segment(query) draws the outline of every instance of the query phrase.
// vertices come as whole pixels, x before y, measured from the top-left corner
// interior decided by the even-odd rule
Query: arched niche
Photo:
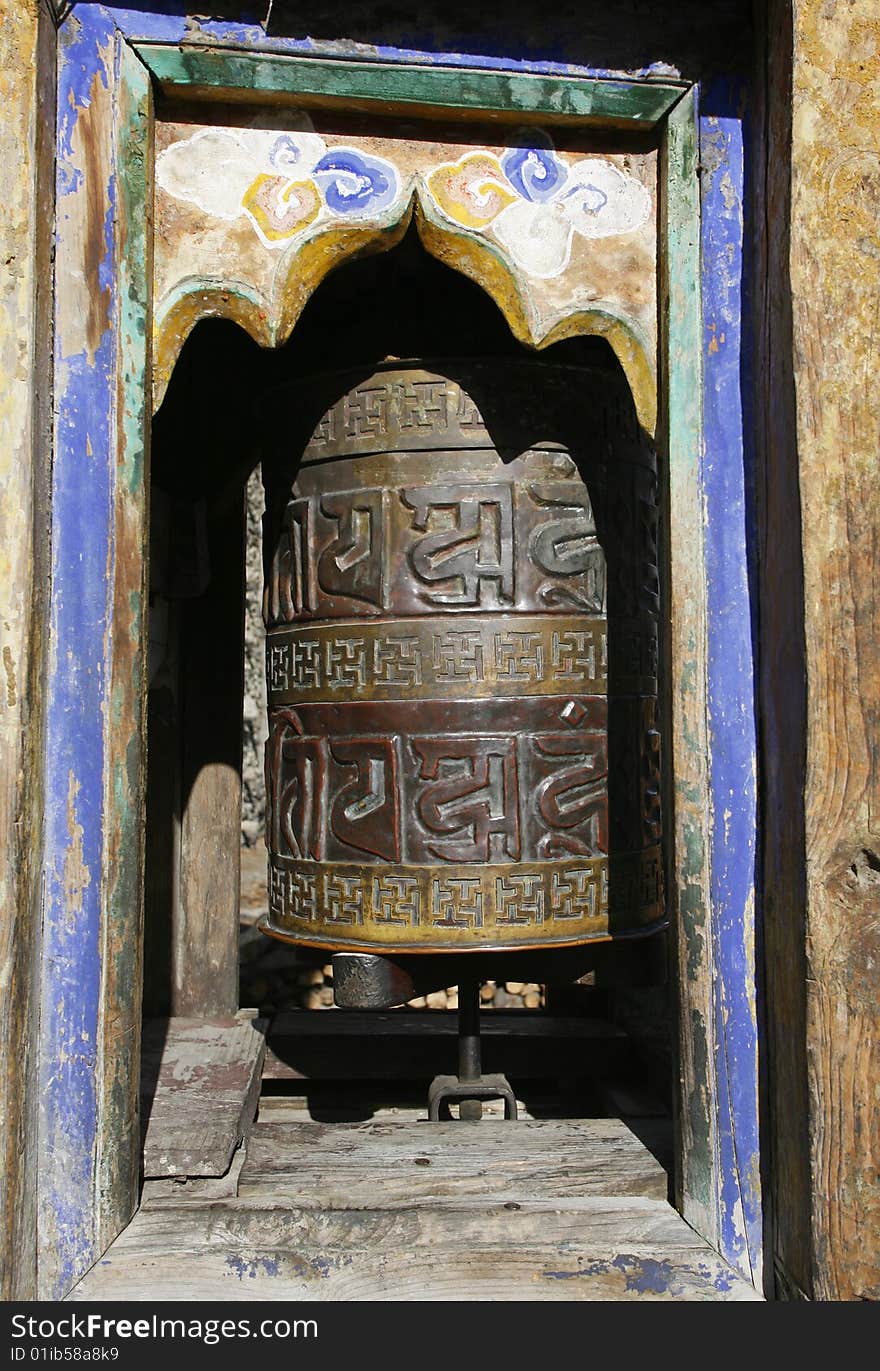
[[[520,359],[530,351],[515,335],[503,305],[474,278],[428,250],[416,218],[407,215],[408,230],[387,251],[355,254],[314,288],[283,344],[269,349],[234,312],[224,321],[215,313],[195,322],[182,345],[164,400],[153,421],[151,515],[153,548],[204,541],[209,562],[203,584],[178,583],[179,570],[151,567],[150,612],[156,626],[171,618],[170,640],[177,642],[176,683],[152,681],[149,715],[146,932],[147,1004],[150,1013],[231,1013],[236,1009],[237,881],[239,780],[235,757],[241,745],[242,697],[223,699],[220,684],[241,674],[242,493],[250,471],[261,457],[262,427],[271,422],[261,396],[294,379],[353,366],[368,369],[388,356],[455,355]],[[609,391],[619,395],[619,421],[635,441],[651,442],[628,391],[628,379],[608,340],[593,332],[572,333],[544,346],[541,361],[597,369],[607,374]],[[156,808],[169,805],[169,784],[181,807],[180,874],[161,874],[173,848],[168,823]],[[157,538],[157,522],[170,509],[178,525]],[[193,921],[190,910],[214,909],[210,928]],[[172,907],[180,911],[180,925],[172,930],[168,915]],[[183,768],[175,782],[165,758]],[[199,851],[212,853],[209,864],[198,860]],[[172,966],[165,965],[168,947],[174,948]],[[610,516],[602,514],[602,540]],[[296,445],[292,431],[283,442]]]
[[[331,271],[354,259],[394,248],[414,222],[421,244],[432,255],[477,283],[498,306],[516,340],[540,351],[565,338],[592,335],[607,339],[626,373],[642,428],[653,434],[657,418],[656,333],[655,165],[649,153],[634,159],[556,152],[547,135],[535,129],[518,130],[505,147],[478,148],[364,137],[329,147],[315,131],[216,127],[191,132],[189,126],[161,125],[157,175],[155,305],[153,336],[153,405],[158,409],[183,342],[199,318],[216,317],[234,319],[264,348],[283,346],[313,292]],[[324,164],[337,167],[335,185],[348,186],[343,168],[346,156],[354,167],[377,167],[388,183],[380,213],[327,210],[335,203]],[[303,170],[278,170],[273,161],[292,156],[315,164],[310,179]],[[541,175],[558,180],[558,190],[538,184]]]

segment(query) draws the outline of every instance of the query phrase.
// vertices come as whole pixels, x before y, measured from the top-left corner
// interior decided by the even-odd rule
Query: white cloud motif
[[[156,158],[156,175],[159,186],[174,197],[194,204],[213,217],[232,221],[241,214],[244,196],[258,175],[304,179],[309,176],[311,167],[326,151],[325,141],[308,127],[285,131],[245,128],[211,128],[198,131],[187,139],[170,144]]]
[[[519,266],[533,278],[550,278],[559,274],[568,265],[572,235],[572,225],[559,201],[538,205],[525,200],[518,200],[503,210],[491,224],[492,231]]]
[[[651,203],[649,191],[638,179],[621,171],[612,164],[602,159],[586,158],[570,166],[568,179],[559,201],[574,230],[586,238],[602,238],[633,232],[642,227],[650,217]]]
[[[241,212],[241,200],[255,173],[252,156],[230,131],[222,129],[206,129],[186,140],[173,143],[159,154],[156,160],[156,178],[160,187],[175,198],[193,203],[212,217],[233,221]]]
[[[301,128],[292,128],[283,131],[245,128],[236,130],[236,135],[241,143],[250,153],[256,164],[256,169],[267,174],[288,175],[296,179],[301,179],[310,174],[311,168],[326,153],[326,145],[323,138],[314,132],[309,121],[303,116]]]

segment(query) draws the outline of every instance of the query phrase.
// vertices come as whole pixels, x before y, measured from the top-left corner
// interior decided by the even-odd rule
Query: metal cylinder
[[[269,733],[266,751],[270,908],[265,931],[305,944],[371,952],[468,951],[562,946],[649,930],[662,920],[657,695],[657,508],[655,455],[638,425],[622,374],[532,361],[444,360],[313,378],[276,392],[263,403],[267,654]]]

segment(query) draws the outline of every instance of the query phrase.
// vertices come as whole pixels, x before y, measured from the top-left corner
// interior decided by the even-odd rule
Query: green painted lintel
[[[192,95],[197,91],[236,98],[334,101],[391,107],[416,106],[441,109],[450,114],[540,118],[544,122],[576,122],[635,126],[649,130],[659,123],[680,99],[686,88],[684,84],[574,77],[290,56],[194,46],[144,43],[133,46],[163,92]]]

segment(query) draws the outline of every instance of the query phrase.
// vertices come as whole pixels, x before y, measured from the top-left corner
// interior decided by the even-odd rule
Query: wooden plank
[[[641,1199],[591,1200],[560,1209],[525,1204],[519,1209],[474,1204],[451,1211],[409,1210],[367,1211],[282,1209],[223,1200],[197,1209],[143,1211],[71,1296],[75,1300],[216,1298],[349,1300],[495,1299],[661,1299],[756,1300],[756,1291],[715,1255],[665,1202]]]
[[[245,1157],[245,1139],[235,1152],[228,1169],[221,1177],[182,1176],[145,1178],[141,1190],[141,1208],[146,1209],[157,1207],[176,1208],[206,1205],[218,1200],[229,1200],[237,1195],[238,1181]]]
[[[623,1247],[643,1251],[657,1245],[689,1252],[705,1250],[705,1244],[666,1201],[636,1196],[553,1197],[545,1200],[525,1199],[519,1203],[462,1196],[442,1209],[417,1207],[406,1209],[303,1208],[289,1203],[243,1198],[205,1202],[192,1208],[192,1223],[179,1207],[169,1219],[169,1209],[139,1212],[135,1225],[119,1237],[120,1250],[144,1252],[169,1245],[168,1234],[175,1233],[173,1243],[180,1249],[234,1243],[250,1245],[260,1241],[279,1249],[301,1242],[333,1248],[458,1247],[552,1247],[571,1242],[582,1249],[605,1250]]]
[[[812,1215],[812,1279],[805,1292],[821,1300],[880,1300],[880,1080],[880,917],[880,491],[877,435],[880,428],[877,309],[880,292],[880,165],[877,150],[880,49],[876,3],[860,0],[828,10],[816,0],[803,0],[793,8],[790,284],[803,570],[803,636],[807,679],[805,796],[806,898],[806,1051]]]
[[[767,1016],[763,1047],[768,1081],[769,1180],[773,1198],[769,1239],[778,1293],[795,1299],[812,1289],[811,1217],[812,1205],[809,1142],[805,931],[806,877],[804,793],[805,786],[806,678],[802,552],[797,534],[801,522],[792,348],[792,309],[788,261],[791,202],[791,92],[793,43],[791,6],[783,0],[773,0],[762,28],[755,135],[756,165],[761,167],[763,181],[757,193],[755,272],[760,284],[756,367],[762,383],[758,388],[758,581],[761,606],[758,685],[761,726],[763,925]]]
[[[208,517],[209,582],[203,594],[179,601],[180,713],[182,736],[182,776],[179,893],[173,933],[171,1008],[173,1015],[215,1017],[233,1014],[238,1006],[238,968],[242,734],[245,504],[243,488],[235,499],[217,500],[217,490],[210,491],[215,506]],[[193,394],[192,405],[195,411],[203,401]],[[190,440],[198,441],[194,422]]]
[[[50,470],[52,250],[53,221],[55,33],[44,10],[35,3],[5,7],[0,31],[0,85],[4,114],[0,130],[0,178],[3,208],[0,236],[3,283],[0,297],[0,537],[3,551],[0,578],[0,656],[3,668],[0,725],[0,909],[0,1156],[0,1299],[34,1299],[36,1292],[37,1095],[32,1086],[38,1037],[38,1013],[34,970],[40,923],[40,856],[43,790],[41,772],[42,713],[49,546],[42,533],[48,505],[47,483]]]
[[[663,591],[669,614],[667,660],[674,664],[664,737],[671,739],[665,811],[673,836],[666,887],[677,969],[677,1016],[679,1167],[675,1188],[684,1216],[709,1242],[718,1242],[718,1152],[713,1041],[713,945],[711,915],[708,820],[711,815],[707,697],[706,593],[704,559],[701,385],[702,330],[701,326],[696,109],[693,95],[687,95],[671,113],[661,154],[662,211],[661,298],[661,392],[665,397],[664,431],[668,464],[668,564]]]
[[[628,123],[651,130],[681,97],[685,83],[656,81],[624,81],[559,75],[549,85],[545,77],[530,74],[486,70],[471,72],[430,66],[342,60],[226,51],[203,46],[139,43],[134,47],[165,94],[258,100],[282,96],[311,102],[340,101],[349,109],[364,108],[385,113],[414,106],[429,112],[440,108],[445,116],[490,114],[521,118],[541,117],[542,122],[600,124]]]
[[[115,247],[116,262],[111,450],[113,457],[112,569],[110,573],[110,647],[107,664],[106,788],[114,798],[114,819],[108,824],[101,870],[106,889],[101,931],[100,961],[102,976],[99,1016],[98,1145],[98,1192],[102,1197],[96,1232],[97,1247],[103,1250],[132,1212],[136,1201],[140,1165],[139,1062],[142,986],[143,867],[145,820],[146,677],[148,530],[147,495],[150,374],[148,349],[152,271],[152,91],[147,71],[124,42],[117,38],[111,147],[116,190]]]
[[[143,640],[142,474],[144,455],[142,423],[146,326],[142,298],[146,277],[143,197],[134,215],[129,191],[145,181],[146,72],[120,55],[118,34],[108,12],[90,7],[60,32],[58,55],[55,298],[54,440],[51,497],[52,594],[43,695],[46,711],[40,1062],[36,1091],[40,1108],[39,1287],[41,1298],[59,1298],[132,1214],[136,1200],[141,878],[142,782],[140,645]],[[123,158],[134,181],[123,189]],[[120,301],[122,280],[131,296]]]
[[[457,1017],[455,1013],[404,1011],[382,1017],[350,1011],[329,1012],[297,1011],[280,1015],[274,1020],[264,1070],[266,1080],[376,1080],[407,1079],[423,1081],[457,1069]],[[588,1077],[626,1058],[630,1048],[624,1033],[605,1021],[561,1019],[527,1011],[494,1011],[481,1015],[484,1071],[505,1071],[513,1078]],[[571,1035],[564,1031],[570,1023]]]
[[[760,1159],[755,892],[758,828],[753,606],[751,602],[749,554],[753,541],[753,444],[748,422],[753,361],[749,320],[742,317],[748,290],[744,239],[746,150],[743,111],[750,97],[745,83],[728,77],[701,86],[699,131],[701,239],[703,427],[703,486],[705,518],[706,651],[711,803],[707,839],[710,846],[713,985],[712,1047],[716,1086],[713,1103],[718,1162],[717,1200],[719,1251],[757,1285],[762,1279],[763,1226]]]
[[[144,1117],[143,1167],[144,1177],[176,1176],[222,1176],[228,1169],[236,1148],[247,1133],[256,1112],[265,1042],[265,1021],[241,1016],[238,1021],[217,1022],[175,1019],[149,1022],[144,1031],[142,1096]]]
[[[446,1206],[460,1196],[499,1197],[511,1202],[538,1198],[620,1194],[666,1198],[667,1176],[660,1165],[619,1120],[538,1120],[506,1124],[500,1120],[477,1125],[458,1123],[256,1124],[239,1182],[239,1194],[292,1198],[304,1206],[370,1208],[404,1208],[413,1204]]]
[[[145,1258],[162,1252],[181,1253],[235,1246],[280,1251],[302,1245],[347,1250],[411,1248],[532,1247],[574,1242],[583,1250],[626,1248],[643,1251],[657,1245],[692,1252],[705,1249],[705,1244],[666,1201],[635,1196],[524,1200],[518,1205],[463,1196],[445,1208],[371,1209],[308,1207],[260,1197],[203,1198],[185,1206],[162,1203],[144,1206],[115,1244],[112,1255]]]
[[[172,934],[179,882],[180,821],[179,806],[180,784],[180,734],[175,669],[169,665],[168,677],[148,692],[148,713],[147,734],[148,756],[145,831],[145,871],[143,968],[143,1014],[145,1018],[168,1016],[171,1012],[171,962]],[[176,606],[171,605],[167,615],[173,644]]]
[[[101,1278],[90,1276],[71,1293],[70,1300],[118,1300],[329,1301],[489,1301],[582,1300],[586,1301],[655,1300],[758,1301],[755,1290],[708,1247],[693,1255],[652,1249],[649,1255],[621,1251],[610,1257],[537,1247],[526,1251],[476,1247],[461,1251],[332,1252],[304,1247],[293,1253],[263,1252],[185,1253],[175,1259],[164,1255],[116,1271],[112,1256],[101,1259]]]

